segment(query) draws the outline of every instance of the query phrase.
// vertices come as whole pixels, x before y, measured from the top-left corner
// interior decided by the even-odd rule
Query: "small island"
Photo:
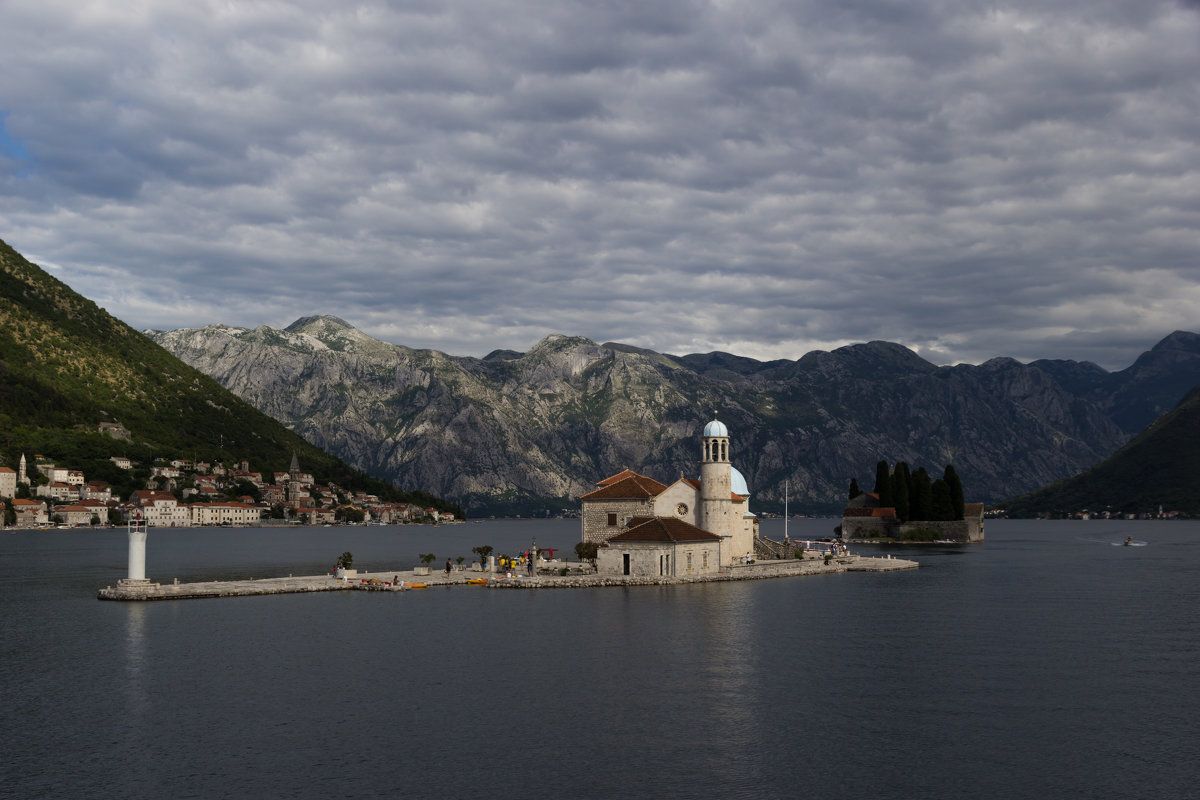
[[[962,485],[952,465],[947,465],[941,478],[932,481],[924,466],[911,471],[905,462],[898,462],[893,470],[885,459],[877,464],[875,488],[872,492],[860,492],[856,479],[851,481],[848,504],[843,513],[839,534],[843,540],[914,543],[929,542],[980,542],[984,540],[983,503],[965,503]]]

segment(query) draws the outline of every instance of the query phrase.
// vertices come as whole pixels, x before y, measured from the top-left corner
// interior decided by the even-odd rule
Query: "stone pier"
[[[440,571],[418,576],[411,570],[383,570],[359,573],[354,579],[341,580],[332,575],[324,575],[209,582],[127,585],[124,581],[100,590],[97,597],[103,600],[136,601],[227,597],[358,590],[400,592],[418,588],[465,586],[472,588],[573,588],[704,583],[852,572],[883,572],[918,568],[918,562],[887,557],[879,558],[845,556],[832,559],[828,565],[821,559],[767,561],[723,568],[720,573],[697,576],[665,577],[634,577],[594,574],[576,563],[558,563],[554,569],[544,570],[534,577],[494,575],[478,572],[454,570],[448,577]],[[564,566],[569,572],[565,575],[558,574]],[[482,580],[486,576],[486,584],[469,582]]]

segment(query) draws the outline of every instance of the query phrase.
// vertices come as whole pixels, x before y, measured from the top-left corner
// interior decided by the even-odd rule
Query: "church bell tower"
[[[729,433],[725,425],[714,419],[704,427],[702,448],[699,527],[728,541],[733,534],[732,483],[732,469],[729,451]]]

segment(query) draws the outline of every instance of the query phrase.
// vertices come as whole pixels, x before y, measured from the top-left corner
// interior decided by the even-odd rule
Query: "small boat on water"
[[[1133,546],[1134,542],[1134,541],[1131,536],[1126,538],[1124,542],[1124,546]]]
[[[466,583],[470,585],[487,585],[487,579],[483,578],[473,578],[467,580]]]

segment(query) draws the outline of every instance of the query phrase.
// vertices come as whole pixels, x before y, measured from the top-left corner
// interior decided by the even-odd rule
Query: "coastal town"
[[[3,506],[5,528],[79,527],[126,524],[133,518],[153,527],[237,526],[272,524],[298,524],[319,525],[340,523],[369,524],[439,523],[455,521],[454,514],[410,503],[385,501],[373,494],[345,489],[331,482],[318,486],[312,474],[302,471],[294,454],[288,472],[255,472],[246,460],[233,465],[181,459],[156,458],[150,468],[150,476],[145,488],[133,491],[126,499],[114,495],[110,483],[88,479],[83,471],[57,465],[54,460],[36,453],[30,462],[23,453],[16,467],[0,466],[0,502]],[[135,466],[128,458],[113,456],[110,460],[118,469],[131,470]]]

